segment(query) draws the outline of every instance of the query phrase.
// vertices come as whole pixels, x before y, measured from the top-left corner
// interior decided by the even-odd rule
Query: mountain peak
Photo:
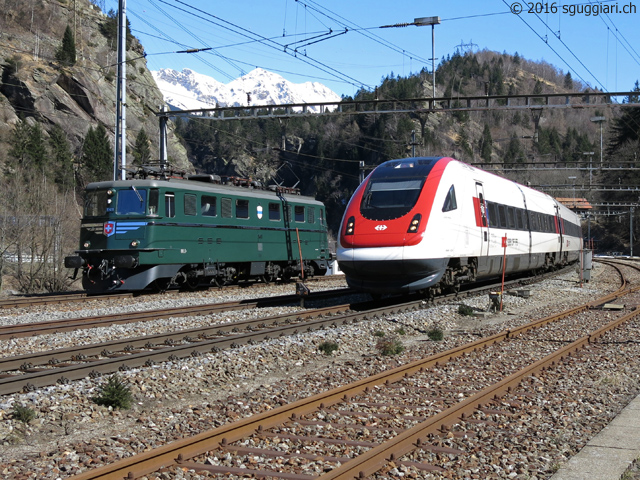
[[[163,69],[151,72],[167,103],[173,108],[184,110],[230,106],[251,106],[330,102],[338,103],[341,99],[339,95],[320,83],[316,82],[294,83],[290,82],[278,74],[258,68],[226,84],[219,82],[213,78],[186,68],[181,71],[170,69]]]

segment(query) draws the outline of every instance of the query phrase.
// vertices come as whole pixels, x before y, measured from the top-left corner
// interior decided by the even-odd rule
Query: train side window
[[[236,218],[245,218],[243,219],[249,218],[249,201],[245,199],[236,199]]]
[[[277,203],[269,203],[269,220],[272,220],[277,221],[281,220],[280,205]]]
[[[192,194],[184,194],[184,214],[188,216],[195,216],[197,213],[197,199],[196,195]]]
[[[507,221],[505,207],[504,205],[498,205],[499,221],[499,226],[503,228],[507,228]]]
[[[324,211],[321,207],[319,211],[319,216],[320,224],[323,225],[324,223]]]
[[[204,216],[208,216],[213,217],[217,216],[217,212],[216,197],[212,196],[204,195],[201,198],[201,214]]]
[[[175,217],[175,197],[174,193],[170,193],[169,192],[165,193],[165,216],[168,217]]]
[[[98,190],[100,191],[87,192],[85,200],[85,216],[101,216],[106,214],[108,210],[107,207],[107,195],[106,190]],[[113,208],[110,210],[113,211]]]
[[[232,216],[232,202],[231,198],[222,198],[221,201],[221,216],[224,218],[231,218]]]
[[[297,205],[294,210],[295,218],[295,222],[304,222],[305,220],[305,208],[306,207]]]
[[[522,209],[516,209],[516,217],[517,229],[520,230],[524,230],[524,222],[523,217],[524,213]]]
[[[149,193],[149,197],[148,204],[149,215],[158,215],[159,197],[159,189],[150,189]]]
[[[492,202],[486,202],[488,212],[489,222],[489,226],[492,227],[499,227],[498,218],[496,204]]]
[[[513,229],[516,227],[515,216],[514,208],[512,207],[506,207],[507,211],[507,216],[508,228]]]
[[[457,209],[457,204],[454,185],[451,185],[451,186],[445,199],[444,204],[441,211],[446,212],[451,211]]]

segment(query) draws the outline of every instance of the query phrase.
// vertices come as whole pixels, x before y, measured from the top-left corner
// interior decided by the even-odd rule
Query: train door
[[[483,187],[483,183],[475,182],[477,203],[476,208],[477,224],[480,228],[480,256],[489,255],[489,226],[487,218],[487,211]]]
[[[558,252],[558,256],[555,263],[561,263],[563,255],[562,256],[563,248],[563,228],[562,219],[559,212],[559,207],[556,203],[555,208],[555,221],[556,231],[558,235],[559,247]]]

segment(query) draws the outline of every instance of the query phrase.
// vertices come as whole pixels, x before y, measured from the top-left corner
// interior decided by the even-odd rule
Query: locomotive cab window
[[[236,218],[241,218],[245,219],[249,218],[249,201],[244,199],[237,199],[236,202]]]
[[[206,216],[213,217],[217,216],[216,203],[216,197],[212,196],[204,195],[201,198],[201,215]]]
[[[146,202],[147,190],[143,189],[139,189],[133,186],[129,189],[122,189],[117,192],[117,202],[116,213],[119,215],[144,215],[146,212]]]
[[[443,206],[442,211],[445,212],[451,211],[457,209],[457,204],[454,185],[451,185],[451,186],[445,199],[444,205]]]
[[[148,206],[148,211],[149,215],[158,215],[159,195],[159,189],[150,189],[149,193]]]
[[[281,220],[280,205],[277,203],[269,203],[269,208],[268,206],[269,214],[269,220],[277,221]]]
[[[108,198],[107,191],[103,190],[87,192],[85,200],[85,216],[89,217],[100,216],[104,216],[108,211]]]
[[[174,193],[165,193],[165,216],[168,217],[175,217],[176,212],[175,211],[175,197]]]
[[[303,206],[295,206],[294,215],[295,213],[295,222],[297,222],[301,223],[305,221],[305,207]]]

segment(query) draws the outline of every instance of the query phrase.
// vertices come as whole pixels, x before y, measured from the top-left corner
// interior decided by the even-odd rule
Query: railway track
[[[93,294],[88,294],[82,291],[66,293],[40,294],[32,295],[14,296],[0,299],[0,309],[24,308],[28,307],[50,305],[96,301],[113,301],[128,298],[141,297],[164,296],[174,294],[180,294],[181,290],[172,290],[167,293],[143,292],[135,292],[113,293],[101,295]],[[224,291],[237,289],[252,288],[260,289],[268,286],[269,284],[254,282],[248,282],[235,285],[230,285],[223,287],[211,287],[207,290],[216,291]],[[305,283],[313,283],[320,284],[325,280],[321,277],[315,277],[310,279],[305,279]]]
[[[142,367],[256,343],[279,337],[322,329],[332,328],[373,318],[421,309],[428,305],[421,297],[415,297],[410,301],[399,303],[397,298],[354,304],[344,304],[255,319],[130,338],[22,355],[0,359],[0,395],[28,391],[54,384],[67,384],[74,380]],[[88,319],[84,318],[0,327],[0,339],[64,331],[173,317],[214,314],[226,311],[285,304],[300,299],[296,294],[267,298],[112,315]],[[486,285],[456,294],[442,295],[430,303],[444,303],[455,297],[474,296],[494,289],[496,285]],[[308,302],[352,294],[352,289],[346,289],[312,292],[307,298]],[[513,280],[509,285],[520,285],[521,280]]]
[[[84,317],[71,319],[65,319],[0,326],[0,339],[6,339],[60,332],[119,324],[155,320],[162,318],[213,314],[228,311],[256,308],[296,302],[301,298],[296,295],[280,295],[280,296],[233,301],[204,304],[185,307],[165,308],[158,310],[152,310],[106,315],[89,318]],[[309,301],[352,294],[353,290],[346,288],[341,289],[313,292],[307,297]]]
[[[399,468],[414,475],[445,472],[448,457],[473,457],[472,452],[465,451],[460,445],[483,430],[497,428],[496,420],[516,415],[526,404],[521,394],[516,394],[518,385],[531,375],[544,376],[543,371],[552,371],[565,359],[597,344],[598,339],[622,325],[635,320],[640,311],[622,311],[613,322],[600,315],[599,305],[636,292],[639,288],[629,289],[624,284],[619,291],[579,307],[436,354],[333,390],[316,395],[142,454],[78,475],[76,480],[134,478],[159,470],[175,468],[213,473],[225,477],[245,476],[297,479],[371,478],[375,475]],[[453,442],[460,444],[456,449],[445,444]]]

